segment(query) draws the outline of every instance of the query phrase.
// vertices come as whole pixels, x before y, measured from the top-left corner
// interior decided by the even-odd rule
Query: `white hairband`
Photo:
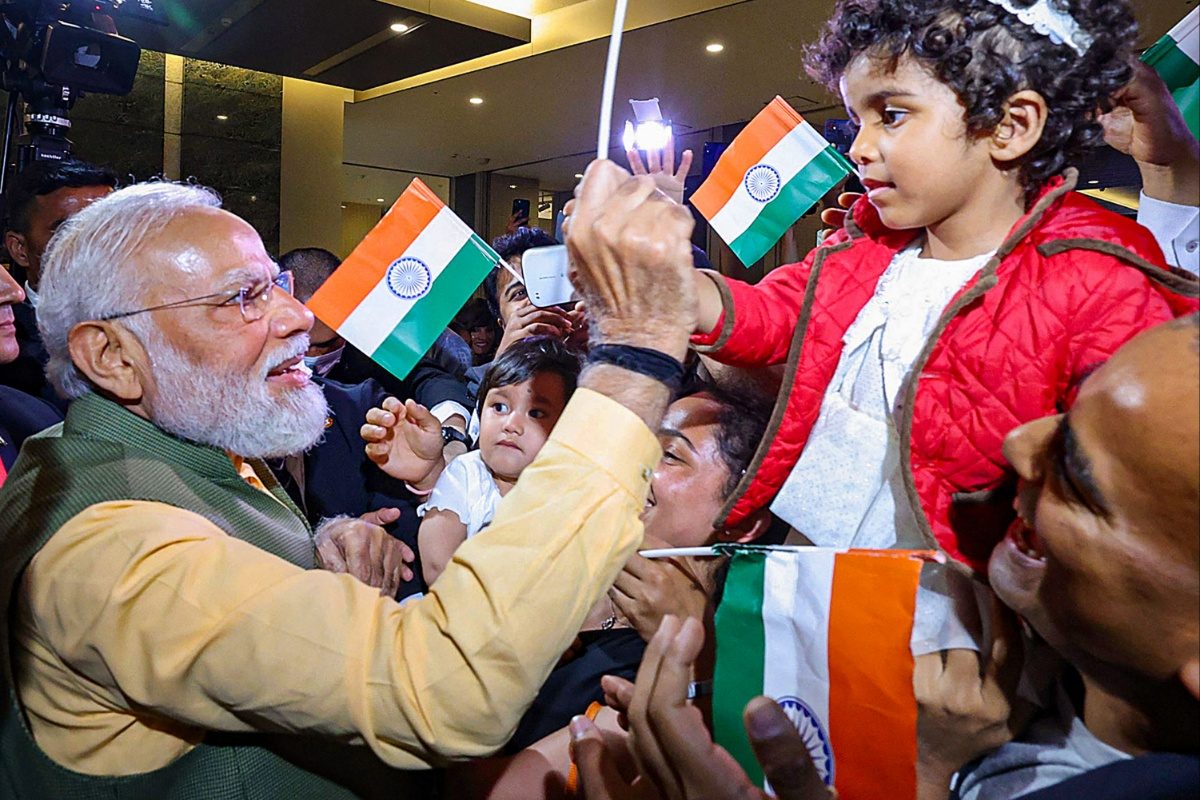
[[[1027,8],[1016,7],[1010,0],[987,0],[993,4],[999,6],[1042,35],[1047,37],[1056,44],[1065,44],[1073,49],[1078,55],[1083,56],[1092,44],[1094,38],[1081,29],[1076,21],[1070,14],[1055,7],[1050,0],[1040,0]]]

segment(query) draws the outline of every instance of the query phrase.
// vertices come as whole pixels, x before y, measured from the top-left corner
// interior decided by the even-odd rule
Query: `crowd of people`
[[[407,377],[392,376],[304,307],[340,262],[316,246],[270,255],[258,234],[202,185],[159,181],[119,187],[113,171],[75,160],[32,166],[16,178],[6,204],[7,270],[0,271],[0,797],[181,797],[765,798],[766,793],[709,733],[717,609],[728,560],[693,549],[724,543],[936,550],[990,598],[989,639],[980,646],[915,656],[917,798],[1194,798],[1200,785],[1200,147],[1158,75],[1133,59],[1137,28],[1126,0],[841,0],[806,56],[808,72],[840,97],[857,132],[849,153],[864,189],[822,215],[834,230],[800,263],[776,268],[754,286],[706,268],[682,190],[692,154],[590,164],[562,224],[579,303],[539,309],[524,291],[522,255],[556,241],[541,229],[515,226],[492,244],[503,260]],[[745,733],[775,797],[834,798],[797,727],[774,700],[758,697],[745,708]],[[1134,158],[1143,180],[1137,220],[1111,213],[1075,191],[1080,157],[1102,140]],[[783,369],[776,398],[755,375]],[[664,559],[638,551],[694,548]]]

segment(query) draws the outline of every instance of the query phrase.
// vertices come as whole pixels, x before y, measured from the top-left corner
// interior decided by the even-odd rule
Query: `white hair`
[[[94,203],[67,220],[54,235],[43,256],[37,311],[38,326],[49,356],[47,378],[62,396],[71,400],[94,390],[92,384],[73,364],[68,347],[69,332],[79,323],[138,309],[148,284],[147,276],[132,265],[142,247],[176,217],[198,208],[220,208],[221,198],[215,191],[202,186],[153,180],[123,188]],[[134,314],[122,322],[145,343],[152,322]]]

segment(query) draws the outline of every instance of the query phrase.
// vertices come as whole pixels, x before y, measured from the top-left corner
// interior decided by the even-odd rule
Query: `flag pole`
[[[597,159],[607,159],[608,156],[615,82],[627,5],[627,0],[616,0],[612,30],[610,39],[603,85],[597,148]]]

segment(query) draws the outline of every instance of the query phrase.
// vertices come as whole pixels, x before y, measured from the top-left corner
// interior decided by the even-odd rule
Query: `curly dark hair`
[[[492,248],[506,261],[533,248],[556,245],[557,241],[542,229],[535,227],[518,227],[515,232],[498,237],[492,241]],[[489,272],[484,281],[484,295],[493,316],[498,319],[500,315],[499,294],[499,278],[501,272],[507,272],[499,266]]]
[[[1126,0],[1050,0],[1058,9],[1067,11],[1093,43],[1081,57],[1068,44],[1057,44],[990,0],[840,0],[817,42],[806,49],[807,72],[837,95],[838,83],[852,61],[863,53],[894,70],[901,57],[909,56],[953,90],[964,106],[967,135],[988,135],[1002,121],[1005,102],[1013,93],[1027,89],[1040,93],[1047,103],[1047,121],[1038,144],[1016,164],[1029,204],[1046,181],[1077,160],[1086,149],[1100,143],[1101,129],[1096,116],[1113,108],[1112,96],[1132,78],[1131,60],[1138,27]],[[1010,0],[1019,8],[1034,6],[1034,0]]]

